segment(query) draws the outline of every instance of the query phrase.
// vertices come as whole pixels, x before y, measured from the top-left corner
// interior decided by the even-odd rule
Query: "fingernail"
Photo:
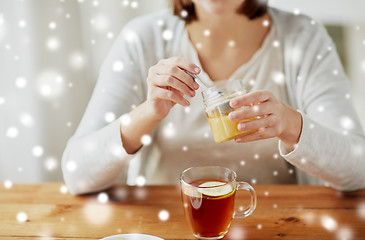
[[[245,126],[245,124],[244,123],[240,123],[239,125],[238,123],[238,129],[242,131],[244,130]]]
[[[190,102],[186,100],[184,102],[186,106],[189,106],[190,104]]]
[[[190,94],[192,98],[195,94],[195,92],[191,90],[190,93]]]
[[[194,69],[195,73],[199,73],[200,71],[201,70],[197,67]]]
[[[198,89],[199,87],[199,85],[198,84],[194,82],[193,87],[195,88],[193,89]]]
[[[231,100],[230,103],[231,106],[233,107],[237,105],[238,103],[238,101],[236,100]]]
[[[234,120],[236,117],[236,113],[232,112],[231,113],[230,112],[228,116],[230,120]]]

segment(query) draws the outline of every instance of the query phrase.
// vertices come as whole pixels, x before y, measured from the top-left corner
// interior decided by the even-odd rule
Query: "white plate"
[[[120,235],[115,235],[107,237],[100,239],[101,240],[164,240],[164,239],[154,236],[150,235],[140,234],[118,234]]]

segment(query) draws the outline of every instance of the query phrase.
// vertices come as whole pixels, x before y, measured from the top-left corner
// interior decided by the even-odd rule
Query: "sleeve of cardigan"
[[[344,191],[357,190],[365,187],[365,140],[364,133],[352,103],[350,96],[349,82],[344,72],[333,43],[323,26],[318,24],[314,33],[308,37],[307,47],[302,55],[297,77],[295,87],[296,100],[303,119],[303,125],[299,143],[293,151],[289,152],[285,149],[284,144],[279,142],[280,153],[285,159],[297,167],[313,176],[329,183],[333,188]]]
[[[101,68],[98,80],[86,110],[75,134],[69,140],[63,154],[62,161],[62,169],[65,182],[69,190],[73,194],[80,194],[98,191],[109,187],[115,180],[123,168],[128,166],[128,162],[133,156],[127,154],[123,147],[122,142],[120,128],[120,124],[124,121],[128,122],[127,114],[135,106],[144,101],[146,93],[146,89],[143,70],[144,64],[140,40],[137,34],[132,30],[134,26],[130,24],[125,26],[113,45]]]

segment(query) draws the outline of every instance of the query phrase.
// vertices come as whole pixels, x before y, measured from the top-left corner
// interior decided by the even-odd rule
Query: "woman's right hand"
[[[152,66],[149,70],[147,79],[148,89],[147,103],[148,109],[154,118],[160,120],[166,117],[170,110],[175,104],[179,104],[185,107],[189,106],[191,104],[184,98],[184,94],[190,97],[195,97],[195,91],[200,87],[184,70],[194,74],[200,73],[200,68],[191,62],[183,58],[177,57],[172,57],[172,58],[160,60],[156,65]]]

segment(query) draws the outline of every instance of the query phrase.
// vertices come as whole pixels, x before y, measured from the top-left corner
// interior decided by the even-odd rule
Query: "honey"
[[[238,126],[239,122],[237,122],[233,121],[228,118],[228,115],[215,115],[215,117],[213,113],[210,117],[207,113],[207,115],[208,121],[210,125],[213,136],[216,143],[220,143],[224,142],[243,136],[256,132],[258,130],[243,131],[239,131]],[[250,119],[248,119],[240,122],[244,122],[249,120],[256,119],[254,118]]]
[[[228,117],[228,114],[233,111],[237,110],[230,107],[229,101],[237,97],[244,95],[246,92],[243,86],[243,83],[239,80],[235,81],[230,81],[223,84],[216,85],[210,88],[202,93],[204,101],[206,107],[205,109],[208,121],[210,125],[213,136],[216,143],[220,143],[224,142],[243,136],[256,132],[258,130],[243,131],[238,130],[238,123],[256,119],[256,117],[244,120],[239,122],[230,120]]]

